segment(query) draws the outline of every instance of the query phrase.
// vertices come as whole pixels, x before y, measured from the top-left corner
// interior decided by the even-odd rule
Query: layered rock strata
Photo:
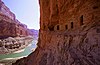
[[[10,37],[2,40],[0,40],[0,54],[8,54],[13,53],[20,50],[24,49],[26,47],[31,43],[32,43],[33,39],[33,37],[26,36],[28,37],[20,37],[22,38],[18,37],[14,38]]]
[[[10,9],[0,0],[0,54],[5,54],[12,53],[16,51],[20,50],[26,47],[27,45],[28,47],[28,44],[32,42],[33,38],[34,37],[31,37],[31,38],[29,36],[34,36],[33,35],[32,33],[31,35],[32,31],[32,30],[27,28],[27,25],[26,25],[22,23],[17,20],[15,15],[12,11],[11,13]],[[30,39],[25,39],[28,38],[30,38]]]
[[[16,61],[17,62],[11,65],[100,65],[100,0],[41,0],[39,1],[40,7],[40,15],[41,13],[40,22],[40,30],[38,44],[36,45],[38,45],[37,49],[26,58],[24,58],[20,60]]]
[[[31,30],[30,31],[27,27],[27,25],[23,24],[17,20],[15,14],[11,12],[9,8],[0,0],[0,39],[2,39],[10,37],[24,36],[32,35],[30,36],[34,36],[31,34],[29,33],[32,33]]]

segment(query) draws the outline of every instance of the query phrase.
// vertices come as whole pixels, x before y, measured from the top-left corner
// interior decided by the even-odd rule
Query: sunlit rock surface
[[[32,36],[34,35],[29,33],[32,33],[30,29],[27,28],[27,25],[24,24],[17,20],[15,15],[12,11],[11,13],[10,9],[4,4],[5,3],[0,0],[0,39],[4,39],[10,37],[12,37],[25,36],[23,37],[31,35]]]
[[[100,0],[41,0],[39,1],[40,7],[40,30],[38,44],[37,44],[38,46],[36,50],[27,57],[20,60],[16,61],[17,62],[11,65],[100,65]]]
[[[32,36],[28,36],[26,37],[18,37],[14,38],[10,37],[5,39],[0,40],[0,54],[8,54],[13,53],[20,50],[25,49],[23,48],[27,47],[31,42],[32,44],[33,38]]]

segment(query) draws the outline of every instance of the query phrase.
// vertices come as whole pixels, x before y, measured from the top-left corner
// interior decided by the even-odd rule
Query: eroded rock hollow
[[[12,65],[100,65],[100,0],[41,0],[39,1],[40,7],[40,30],[38,44],[36,45],[38,45],[37,49],[26,58],[19,60],[14,64]]]

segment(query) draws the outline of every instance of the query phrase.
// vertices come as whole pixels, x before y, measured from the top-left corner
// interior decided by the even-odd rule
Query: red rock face
[[[59,22],[58,18],[59,20],[58,12],[58,8],[57,1],[55,0],[45,0],[47,1],[43,1],[41,2],[40,0],[40,12],[41,16],[40,14],[41,23],[40,21],[41,25],[41,28],[40,26],[41,30],[43,29],[44,30],[51,30],[51,32],[53,28],[54,30],[54,26]],[[43,22],[42,23],[42,21],[43,21]]]
[[[17,20],[16,21],[15,14],[11,12],[9,8],[0,0],[0,39],[10,37],[22,36],[26,36],[30,35],[33,36],[33,35],[29,33],[31,33],[30,30],[29,31],[26,25],[21,23]]]
[[[11,12],[9,8],[3,3],[5,2],[0,1],[0,13],[5,15],[11,19],[15,20],[15,14]]]
[[[100,51],[99,53],[100,47],[100,0],[41,0],[39,1],[40,5],[40,24],[41,24],[39,37],[38,46],[36,50],[26,58],[18,61],[14,64],[12,65],[17,65],[21,64],[26,65],[100,65]]]
[[[60,30],[66,30],[65,27],[66,24],[68,27],[68,29],[71,29],[71,22],[73,22],[73,27],[74,29],[81,28],[79,27],[83,24],[88,24],[89,22],[93,22],[93,18],[97,18],[97,20],[98,20],[100,12],[98,11],[100,11],[99,8],[100,10],[99,5],[100,7],[98,0],[91,0],[93,1],[89,0],[80,1],[76,0],[72,1],[68,0],[49,0],[45,1],[44,0],[40,1],[41,21],[41,29],[47,30],[53,27],[57,27],[55,26],[58,25],[60,26]],[[82,23],[82,19],[80,18],[84,18],[83,21]]]
[[[15,23],[11,23],[7,21],[3,20],[1,20],[0,23],[0,38],[6,38],[11,36],[12,37],[18,36],[16,34],[16,26],[15,28],[16,24]]]
[[[26,25],[20,23],[16,23],[15,20],[13,20],[8,17],[4,15],[1,15],[0,18],[1,19],[0,22],[0,38],[14,37],[22,35],[20,36],[28,36],[29,31],[28,30],[26,26]]]

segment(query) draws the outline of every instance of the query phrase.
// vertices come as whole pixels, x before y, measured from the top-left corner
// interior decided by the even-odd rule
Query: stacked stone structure
[[[100,10],[99,6],[100,6],[99,0],[84,0],[82,1],[80,0],[81,1],[75,0],[76,1],[72,0],[74,1],[63,0],[59,1],[61,0],[53,0],[55,1],[51,0],[43,1],[45,0],[41,1],[40,2],[40,7],[41,13],[40,11],[41,15],[41,30],[49,30],[53,31],[57,30],[57,27],[59,27],[59,30],[63,31],[64,30],[68,30],[77,29],[81,27],[83,25],[88,24],[94,21],[94,20],[98,20],[100,17]]]

